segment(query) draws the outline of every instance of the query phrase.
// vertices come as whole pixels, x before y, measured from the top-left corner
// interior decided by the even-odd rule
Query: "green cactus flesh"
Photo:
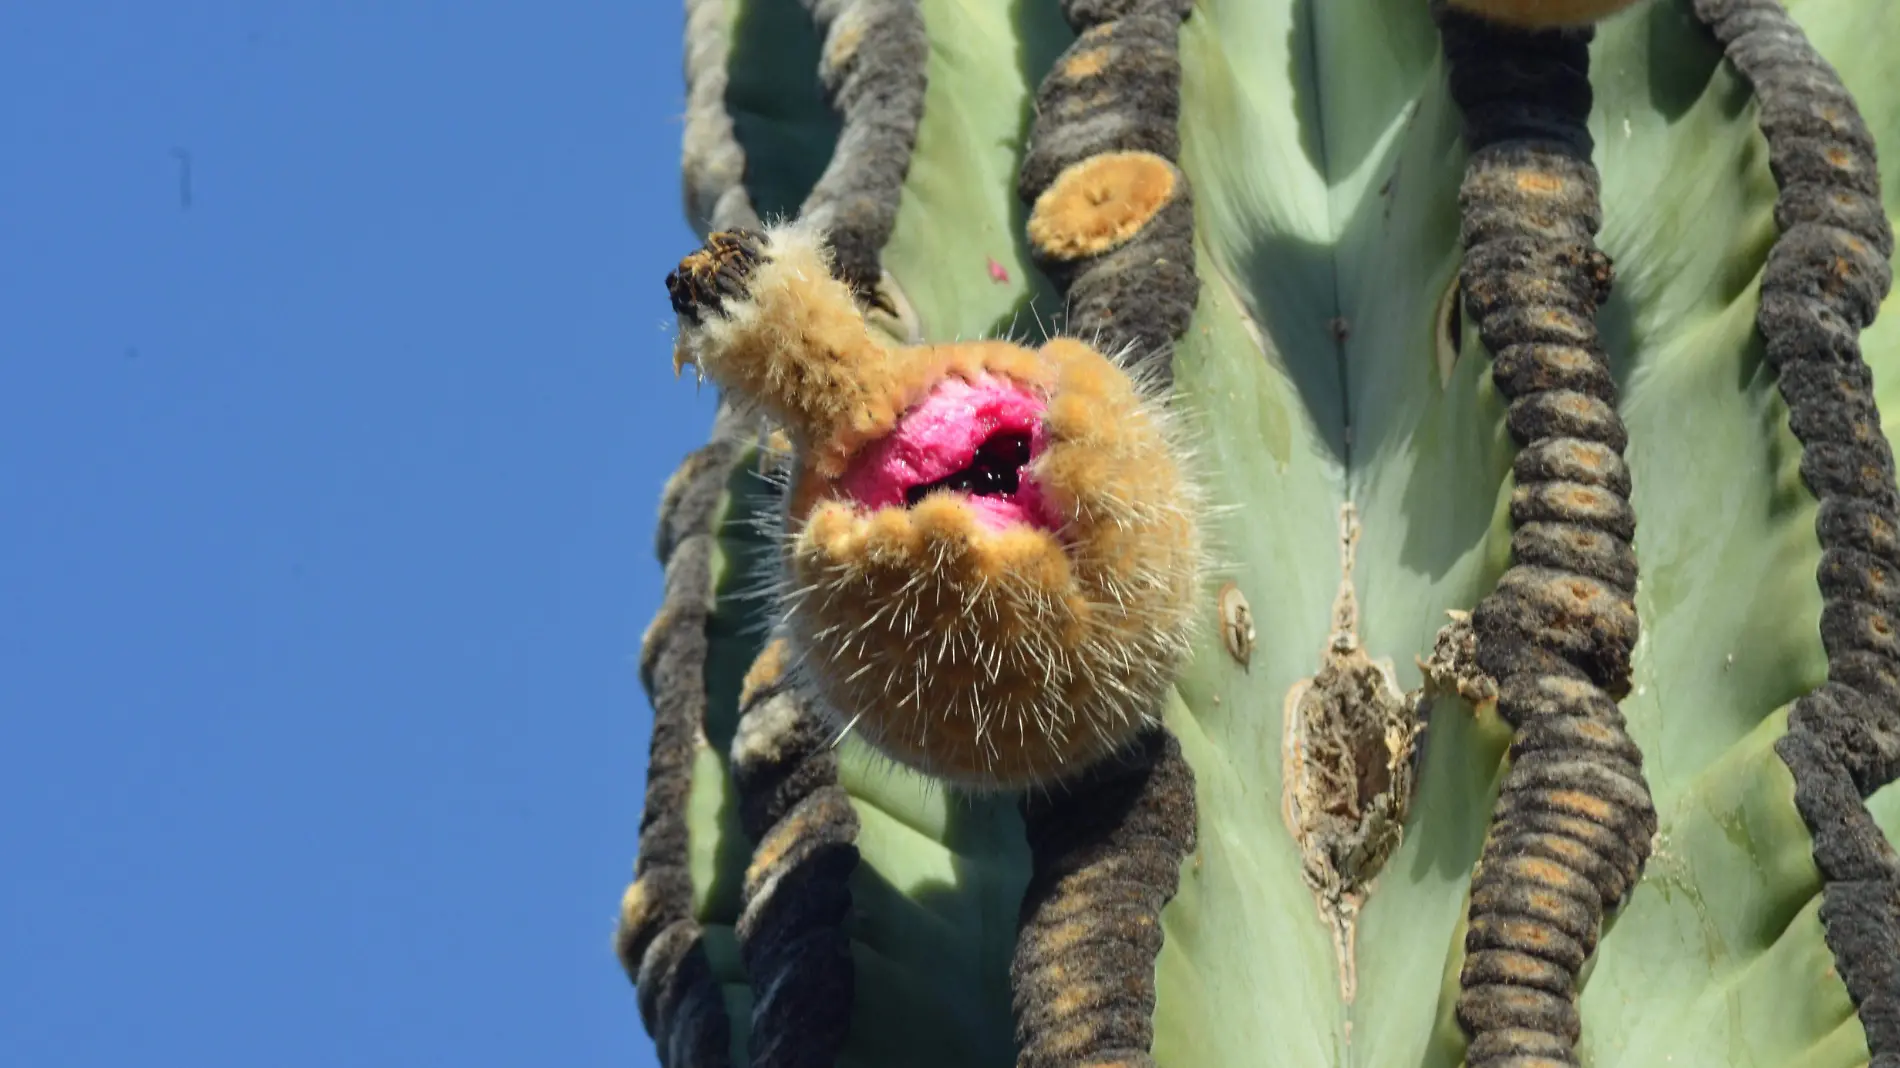
[[[1505,773],[1512,732],[1493,702],[1433,689],[1401,841],[1367,876],[1361,905],[1328,915],[1283,814],[1287,695],[1322,669],[1341,585],[1341,509],[1350,503],[1359,528],[1351,579],[1360,647],[1412,690],[1449,614],[1474,609],[1511,565],[1514,443],[1489,353],[1457,296],[1467,150],[1434,15],[1425,0],[1196,0],[1179,29],[1179,165],[1191,184],[1197,304],[1171,355],[1174,401],[1194,430],[1216,557],[1199,645],[1160,714],[1192,772],[1195,830],[1171,897],[1161,888],[1150,1047],[1085,1062],[1039,1053],[1024,1064],[1151,1062],[1166,1066],[1459,1066],[1471,1040],[1457,1018],[1472,880]],[[1640,629],[1621,706],[1659,822],[1641,875],[1575,980],[1580,1037],[1550,1064],[1844,1066],[1869,1063],[1873,1012],[1900,1013],[1900,960],[1860,960],[1854,997],[1823,925],[1823,876],[1779,741],[1795,701],[1826,681],[1816,504],[1757,321],[1765,262],[1781,229],[1757,93],[1688,0],[1649,0],[1599,25],[1589,46],[1595,164],[1614,284],[1597,317],[1627,435]],[[670,488],[660,546],[670,585],[644,669],[661,721],[700,729],[657,733],[639,870],[649,896],[691,891],[630,938],[643,1015],[668,1065],[1002,1066],[1022,1050],[1011,970],[1034,862],[1017,798],[956,794],[873,754],[851,734],[823,738],[807,761],[831,799],[779,837],[808,869],[794,919],[770,915],[771,875],[791,862],[754,849],[795,817],[778,809],[748,827],[732,754],[743,678],[761,647],[770,607],[756,596],[777,558],[757,519],[775,506],[747,430],[727,430]],[[1026,243],[1019,181],[1038,88],[1075,37],[1055,0],[806,0],[824,24],[841,10],[869,29],[854,47],[876,47],[885,8],[914,9],[928,35],[927,88],[880,264],[904,326],[928,340],[1042,336],[1074,325]],[[796,213],[840,146],[853,101],[820,85],[823,34],[795,0],[694,0],[688,44],[729,83],[693,106],[726,109],[750,207],[716,214],[707,195],[688,202],[703,230]],[[1845,0],[1787,0],[1787,11],[1844,81],[1880,148],[1900,146],[1900,90],[1888,53],[1900,35],[1900,6]],[[1859,341],[1884,411],[1900,410],[1900,315],[1891,296]],[[1245,664],[1226,647],[1217,591],[1230,582],[1245,596],[1254,632]],[[1036,981],[1125,990],[1140,1014],[1148,975],[1093,975],[1083,946],[1074,968]],[[1900,839],[1900,788],[1884,786],[1865,801],[1889,841]],[[664,961],[647,945],[663,927],[680,941]],[[1890,165],[1879,190],[1891,216],[1900,185]],[[1885,901],[1900,894],[1887,848]]]

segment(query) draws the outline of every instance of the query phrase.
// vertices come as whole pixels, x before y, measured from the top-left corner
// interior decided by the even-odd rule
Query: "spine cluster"
[[[1044,80],[1036,99],[1036,118],[1020,173],[1019,194],[1032,208],[1027,230],[1033,254],[1068,300],[1066,330],[1105,352],[1130,354],[1141,376],[1161,388],[1171,383],[1173,345],[1189,324],[1199,294],[1188,182],[1177,166],[1180,70],[1175,41],[1190,0],[1064,0],[1063,13],[1079,36]],[[1032,795],[1021,804],[1033,862],[1011,974],[1020,1068],[1097,1064],[1152,1065],[1154,969],[1163,941],[1160,914],[1178,888],[1180,863],[1195,849],[1197,820],[1193,772],[1166,728],[1156,724],[1121,753],[1047,795]]]
[[[1079,36],[1043,81],[1037,95],[1035,121],[1019,177],[1019,195],[1033,208],[1027,229],[1034,258],[1067,297],[1066,331],[1111,354],[1131,349],[1138,365],[1160,382],[1169,381],[1174,341],[1185,331],[1198,299],[1199,283],[1194,271],[1193,215],[1187,180],[1177,166],[1180,71],[1176,40],[1190,0],[1066,0],[1063,13]]]
[[[1609,259],[1593,244],[1601,212],[1586,123],[1592,97],[1588,76],[1588,31],[1515,32],[1436,5],[1454,98],[1463,110],[1470,157],[1462,190],[1465,302],[1494,361],[1493,379],[1509,403],[1507,427],[1520,448],[1514,465],[1512,565],[1473,614],[1479,666],[1498,683],[1498,711],[1516,729],[1507,773],[1472,884],[1457,1018],[1471,1039],[1469,1065],[1577,1064],[1576,977],[1597,943],[1604,914],[1620,906],[1646,864],[1657,822],[1641,763],[1617,705],[1630,687],[1630,656],[1638,634],[1629,472],[1622,457],[1627,434],[1615,408],[1615,386],[1594,319],[1612,283]]]
[[[1821,919],[1840,975],[1859,1012],[1875,1067],[1900,1066],[1900,864],[1862,800],[1900,775],[1900,491],[1858,339],[1890,289],[1893,234],[1881,200],[1874,141],[1844,85],[1775,0],[1696,0],[1695,11],[1723,44],[1729,59],[1755,89],[1779,194],[1775,215],[1781,232],[1766,262],[1757,323],[1802,451],[1801,474],[1819,502],[1821,634],[1828,662],[1828,682],[1796,703],[1777,751],[1794,776],[1796,805],[1812,835],[1815,859],[1824,881]]]
[[[728,1065],[731,1028],[721,990],[708,962],[701,927],[694,916],[686,813],[694,754],[706,713],[707,624],[712,602],[713,525],[722,487],[737,452],[730,442],[716,441],[692,453],[668,485],[663,502],[658,546],[666,577],[662,607],[643,640],[641,668],[655,713],[635,880],[624,896],[615,949],[636,987],[642,1020],[657,1046],[660,1062],[670,1068],[724,1068]]]

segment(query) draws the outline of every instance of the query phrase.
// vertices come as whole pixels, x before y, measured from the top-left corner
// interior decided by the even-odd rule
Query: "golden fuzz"
[[[786,670],[789,651],[783,639],[772,639],[760,650],[742,681],[740,704],[742,708],[751,704],[759,694],[779,684]]]
[[[1128,241],[1174,197],[1181,185],[1175,166],[1154,153],[1132,151],[1098,154],[1065,168],[1036,200],[1026,229],[1031,244],[1042,256],[1059,261],[1080,259],[1104,253]]]
[[[744,300],[732,301],[725,313],[681,329],[675,355],[676,367],[690,364],[748,403],[756,405],[786,431],[796,449],[809,451],[828,474],[843,471],[839,454],[890,432],[900,413],[893,366],[887,350],[871,335],[847,287],[830,274],[830,256],[816,233],[796,224],[774,232],[769,257],[755,269]]]

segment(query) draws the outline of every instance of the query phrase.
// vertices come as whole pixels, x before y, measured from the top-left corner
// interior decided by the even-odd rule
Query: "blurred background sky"
[[[639,638],[659,599],[652,527],[662,480],[711,425],[712,397],[672,378],[663,274],[692,244],[679,199],[680,0],[374,0],[15,0],[0,5],[0,961],[0,1066],[640,1066],[654,1063],[609,937],[635,850],[650,713],[636,676]]]

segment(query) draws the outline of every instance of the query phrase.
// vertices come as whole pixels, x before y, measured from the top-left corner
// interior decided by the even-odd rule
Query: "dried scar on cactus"
[[[1449,0],[1450,7],[1514,26],[1537,29],[1584,26],[1607,17],[1633,5],[1637,0]]]
[[[1359,531],[1355,509],[1348,503],[1341,512],[1342,580],[1333,610],[1333,626],[1318,674],[1294,684],[1285,701],[1283,816],[1302,852],[1303,874],[1334,937],[1343,999],[1350,1002],[1356,993],[1356,920],[1374,879],[1400,843],[1414,784],[1414,757],[1422,727],[1416,696],[1401,692],[1391,662],[1369,658],[1361,645],[1352,575]]]
[[[821,233],[796,222],[763,232],[717,232],[667,280],[681,325],[675,365],[689,364],[783,428],[793,452],[785,510],[779,630],[791,651],[791,678],[838,720],[896,762],[972,788],[1011,788],[1057,780],[1122,746],[1147,722],[1188,649],[1203,561],[1197,495],[1167,409],[1117,363],[1075,339],[1054,339],[1035,351],[1003,340],[893,347],[875,341],[849,289],[834,278]]]

